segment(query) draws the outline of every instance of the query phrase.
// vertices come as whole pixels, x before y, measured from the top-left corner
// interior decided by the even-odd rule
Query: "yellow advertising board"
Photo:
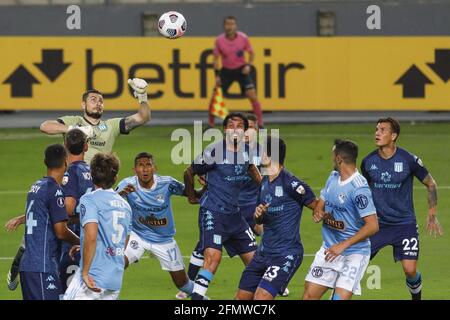
[[[0,37],[1,56],[0,63],[0,110],[80,109],[81,94],[88,88],[94,87],[104,93],[106,110],[136,109],[136,105],[127,84],[127,78],[140,77],[148,80],[151,105],[153,110],[207,110],[214,83],[212,60],[213,38],[183,38],[175,40],[138,37],[127,38],[67,37]],[[251,42],[255,52],[255,76],[258,95],[264,110],[450,110],[450,37],[342,37],[320,38],[282,38],[252,37]],[[234,97],[240,92],[237,83],[230,88],[231,97],[224,99],[228,109],[251,109],[248,100]]]

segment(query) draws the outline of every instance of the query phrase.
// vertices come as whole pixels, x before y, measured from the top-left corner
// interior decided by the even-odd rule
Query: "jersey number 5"
[[[119,244],[122,239],[124,231],[124,226],[119,223],[119,219],[125,217],[125,212],[119,211],[114,211],[112,212],[113,216],[113,227],[115,231],[112,236],[112,242],[115,244]]]

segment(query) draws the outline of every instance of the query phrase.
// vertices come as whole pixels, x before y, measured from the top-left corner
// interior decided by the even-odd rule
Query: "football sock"
[[[10,269],[11,275],[11,280],[13,280],[18,276],[19,272],[19,268],[21,259],[24,253],[25,249],[23,246],[20,246],[16,254]]]
[[[188,282],[180,288],[178,289],[181,291],[189,295],[191,295],[193,291],[194,286],[194,282],[192,280],[188,280]]]
[[[213,274],[209,271],[204,269],[201,269],[196,278],[192,295],[192,300],[203,300],[205,296],[210,283],[211,282],[213,278]]]
[[[200,269],[202,268],[204,261],[202,256],[196,253],[198,252],[194,251],[191,256],[189,265],[188,270],[188,275],[189,279],[194,280],[195,280]]]
[[[406,284],[411,294],[412,300],[421,300],[422,280],[421,273],[417,272],[415,277],[411,278],[406,277]]]

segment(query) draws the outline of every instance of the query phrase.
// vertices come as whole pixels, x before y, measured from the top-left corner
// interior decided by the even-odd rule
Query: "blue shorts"
[[[23,300],[60,300],[60,296],[64,293],[61,288],[60,280],[57,274],[48,273],[30,272],[20,272],[20,281],[22,292]]]
[[[378,232],[370,238],[371,244],[371,259],[384,247],[390,245],[393,247],[393,257],[395,262],[403,260],[418,260],[419,254],[419,241],[418,226],[414,224],[409,224],[407,225],[381,225]]]
[[[240,212],[241,214],[252,230],[254,230],[254,228],[256,224],[254,220],[254,214],[256,206],[256,204],[248,206],[241,206],[240,208]]]
[[[266,290],[274,297],[278,294],[283,293],[291,279],[301,264],[303,259],[303,254],[299,255],[275,256],[262,254],[258,251],[254,256],[250,263],[246,266],[239,283],[239,289],[254,293],[258,287]]]
[[[241,214],[228,214],[216,213],[200,206],[199,219],[199,224],[200,234],[199,243],[195,251],[202,254],[206,248],[213,248],[221,251],[223,245],[231,257],[254,251],[256,250],[257,246],[256,238],[251,229]]]
[[[70,252],[66,251],[62,253],[59,265],[60,269],[60,279],[63,293],[64,292],[65,292],[69,284],[71,279],[77,270],[78,270],[81,258],[80,252],[79,252],[74,256],[75,260],[73,260],[69,255],[69,253]]]

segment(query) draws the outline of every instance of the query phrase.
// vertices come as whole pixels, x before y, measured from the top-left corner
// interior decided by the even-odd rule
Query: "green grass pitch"
[[[438,215],[445,232],[443,237],[435,239],[425,233],[425,221],[427,210],[426,190],[416,179],[415,186],[415,206],[420,229],[420,253],[419,268],[423,275],[423,299],[448,299],[450,282],[450,252],[449,248],[450,216],[450,127],[448,123],[420,124],[403,123],[399,145],[420,156],[438,183]],[[6,274],[24,231],[23,227],[11,235],[2,227],[8,219],[24,211],[27,190],[33,182],[44,175],[43,150],[48,144],[62,142],[61,137],[50,137],[40,133],[38,129],[0,130],[0,173],[0,299],[21,299],[20,285],[13,293],[6,288]],[[286,167],[313,187],[317,195],[331,171],[331,146],[334,138],[350,138],[360,145],[360,160],[374,148],[373,136],[374,124],[327,125],[277,125],[288,146]],[[127,136],[120,137],[116,143],[115,150],[122,162],[120,178],[131,175],[132,160],[139,151],[149,151],[155,155],[159,173],[181,179],[185,165],[174,165],[170,159],[171,149],[177,143],[169,140],[174,127],[148,127],[139,129]],[[160,269],[159,262],[152,257],[131,266],[125,273],[121,299],[173,299],[177,291],[168,274]],[[367,289],[367,279],[370,275],[366,274],[362,282],[363,295],[355,299],[409,299],[401,266],[393,262],[391,248],[384,248],[370,264],[379,266],[381,273],[381,289]],[[313,223],[309,210],[305,208],[302,219],[301,234],[305,249],[305,259],[289,285],[290,296],[282,299],[299,299],[303,292],[305,275],[315,252],[321,245],[321,226]],[[176,239],[184,256],[189,257],[198,237],[197,220],[198,206],[189,205],[184,197],[172,197],[177,232]],[[234,297],[243,267],[239,258],[224,258],[208,292],[211,299],[230,299]],[[184,258],[187,266],[189,258]]]

